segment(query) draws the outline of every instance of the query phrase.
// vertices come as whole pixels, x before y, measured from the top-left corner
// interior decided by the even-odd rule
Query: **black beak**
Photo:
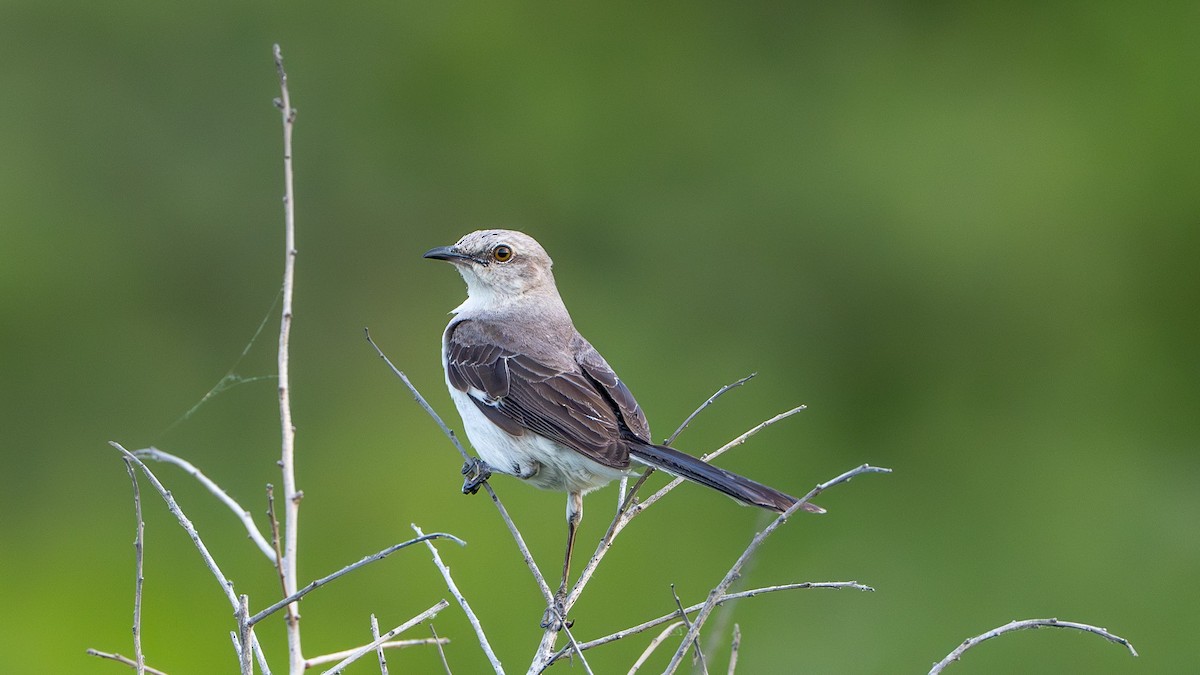
[[[429,250],[423,256],[424,258],[431,259],[449,261],[453,262],[457,260],[474,260],[471,256],[465,255],[456,251],[451,246],[441,246]]]

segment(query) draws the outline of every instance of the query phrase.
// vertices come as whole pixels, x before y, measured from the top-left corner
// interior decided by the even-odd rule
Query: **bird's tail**
[[[796,503],[797,499],[760,483],[717,467],[686,454],[666,446],[632,442],[628,445],[632,457],[642,463],[716,490],[744,504],[757,506],[781,513]],[[811,513],[824,513],[826,509],[807,503],[800,508]]]

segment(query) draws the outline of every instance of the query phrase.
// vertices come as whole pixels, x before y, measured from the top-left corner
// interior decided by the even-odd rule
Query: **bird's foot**
[[[488,480],[492,472],[486,463],[481,458],[471,458],[463,464],[461,472],[464,476],[464,482],[462,488],[463,494],[473,494],[477,493],[482,484]]]
[[[546,610],[540,625],[544,629],[556,631],[560,631],[564,628],[570,629],[574,624],[573,620],[567,620],[565,617],[565,599],[562,595],[556,594],[554,601]]]

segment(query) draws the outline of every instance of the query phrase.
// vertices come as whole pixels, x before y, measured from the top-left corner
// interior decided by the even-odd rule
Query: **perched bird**
[[[666,446],[652,443],[647,418],[629,390],[595,348],[579,334],[556,288],[549,255],[531,236],[511,230],[485,230],[469,233],[453,245],[430,249],[423,257],[452,263],[466,282],[468,298],[456,310],[442,337],[442,358],[447,384],[469,440],[481,458],[464,466],[464,493],[473,492],[494,472],[511,475],[544,489],[567,492],[567,542],[561,585],[541,625],[561,628],[574,538],[583,512],[583,495],[630,473],[634,462],[710,487],[742,503],[782,513],[797,502],[795,498]],[[805,503],[804,510],[820,513],[822,508]]]

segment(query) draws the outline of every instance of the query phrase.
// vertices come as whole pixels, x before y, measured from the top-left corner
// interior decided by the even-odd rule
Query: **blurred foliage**
[[[679,443],[699,454],[798,402],[811,408],[734,452],[724,464],[797,493],[864,460],[896,469],[827,493],[828,517],[796,519],[763,548],[743,585],[857,578],[878,593],[798,591],[738,603],[718,642],[739,622],[744,672],[921,673],[966,637],[1016,618],[1053,616],[1103,625],[1135,642],[1140,660],[1094,637],[1054,631],[1023,632],[976,648],[954,669],[965,672],[1189,673],[1198,661],[1195,574],[1200,564],[1200,273],[1200,78],[1196,3],[354,3],[66,3],[8,0],[0,9],[0,423],[5,432],[0,499],[1,648],[7,672],[116,672],[83,654],[87,647],[130,653],[133,518],[126,470],[105,441],[158,446],[192,459],[262,519],[265,483],[277,481],[277,403],[269,381],[233,387],[179,420],[229,369],[246,378],[273,373],[276,317],[239,363],[238,357],[276,297],[282,261],[280,137],[270,43],[282,42],[298,113],[296,147],[299,262],[292,367],[302,506],[301,577],[310,580],[410,535],[409,523],[462,536],[469,547],[441,546],[507,665],[517,671],[534,650],[541,601],[489,503],[458,495],[458,457],[361,339],[364,326],[456,426],[439,370],[436,345],[448,311],[464,296],[459,278],[419,254],[485,224],[527,229],[555,256],[560,287],[580,327],[631,384],[662,438],[717,387],[755,370],[761,375],[702,415]],[[693,603],[719,578],[765,517],[697,488],[682,488],[627,530],[575,613],[583,639],[671,610],[670,584]],[[230,610],[181,529],[147,490],[145,645],[150,663],[173,673],[233,671]],[[414,548],[313,594],[302,603],[308,655],[366,642],[371,611],[387,629],[447,595],[425,553]],[[155,466],[240,588],[261,608],[277,593],[277,581],[231,515],[178,470]],[[563,539],[562,497],[496,481],[544,568],[553,571]],[[451,608],[435,622],[457,673],[484,667],[462,614]],[[580,545],[601,536],[615,492],[591,495]],[[626,667],[646,638],[590,653],[598,673]],[[440,667],[432,649],[392,657],[417,673]],[[282,620],[260,626],[267,651],[283,656]]]

